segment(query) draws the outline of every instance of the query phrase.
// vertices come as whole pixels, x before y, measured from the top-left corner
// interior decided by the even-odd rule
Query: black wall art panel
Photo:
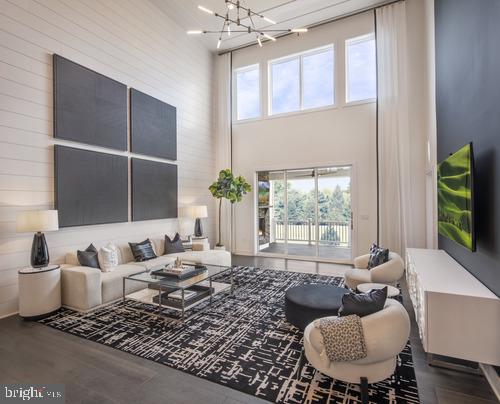
[[[178,213],[178,190],[177,169],[177,165],[132,158],[131,170],[132,174],[132,220],[135,221],[155,219],[176,218]]]
[[[173,160],[177,160],[177,133],[176,108],[170,105],[132,88],[130,94],[131,134],[131,151],[135,153]]]
[[[59,225],[63,227],[121,222],[128,222],[128,162],[127,157],[56,145],[54,150],[55,172],[55,207],[58,211],[59,217]]]
[[[467,0],[435,0],[436,71],[437,157],[440,162],[467,143],[472,142],[475,160],[475,223],[477,242],[477,252],[472,252],[446,238],[439,236],[439,248],[444,249],[493,292],[500,297],[500,101],[500,55],[498,43],[500,36],[500,1],[496,0],[471,1]]]
[[[127,86],[73,62],[58,55],[54,54],[53,58],[54,72],[54,137],[99,146],[121,150],[127,150]]]

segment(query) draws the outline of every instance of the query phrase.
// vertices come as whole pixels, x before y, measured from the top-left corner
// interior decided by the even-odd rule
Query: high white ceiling
[[[306,27],[316,24],[320,22],[368,8],[385,2],[388,0],[242,0],[241,4],[277,22],[275,26],[259,18],[254,19],[254,23],[258,28],[283,29]],[[198,5],[204,6],[220,14],[225,14],[227,9],[224,0],[152,0],[160,9],[172,18],[186,30],[205,30],[216,31],[221,29],[223,20],[198,10]],[[230,49],[256,42],[255,36],[247,33],[234,33],[229,37],[224,35],[219,51]],[[201,41],[208,49],[216,51],[218,34],[204,34],[199,36],[191,36],[192,40]],[[243,24],[249,21],[242,19]]]

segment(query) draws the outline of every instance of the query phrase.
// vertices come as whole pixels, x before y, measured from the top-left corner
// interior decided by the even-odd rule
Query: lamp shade
[[[55,231],[59,229],[58,222],[58,210],[39,210],[37,211],[24,211],[18,212],[16,224],[17,232],[32,232]]]
[[[207,206],[203,205],[199,205],[201,206],[191,206],[187,207],[184,211],[186,216],[194,219],[201,218],[207,218],[208,216]]]

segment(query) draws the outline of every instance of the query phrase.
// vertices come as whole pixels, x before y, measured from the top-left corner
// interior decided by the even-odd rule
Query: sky
[[[257,68],[253,70],[237,73],[236,83],[237,89],[237,120],[252,118],[256,117],[260,115],[259,78],[259,72]]]
[[[348,97],[349,101],[354,101],[376,98],[376,64],[375,41],[376,40],[372,39],[367,41],[359,42],[348,45],[348,71],[349,93]]]

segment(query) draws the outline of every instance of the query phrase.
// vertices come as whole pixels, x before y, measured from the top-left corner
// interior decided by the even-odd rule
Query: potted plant
[[[230,169],[224,169],[219,172],[219,175],[217,181],[210,185],[209,189],[213,197],[219,199],[219,219],[218,241],[216,245],[216,249],[225,249],[221,242],[221,216],[222,200],[223,198],[229,200],[233,204],[241,201],[244,195],[251,191],[251,186],[244,177],[240,176],[235,177]]]

